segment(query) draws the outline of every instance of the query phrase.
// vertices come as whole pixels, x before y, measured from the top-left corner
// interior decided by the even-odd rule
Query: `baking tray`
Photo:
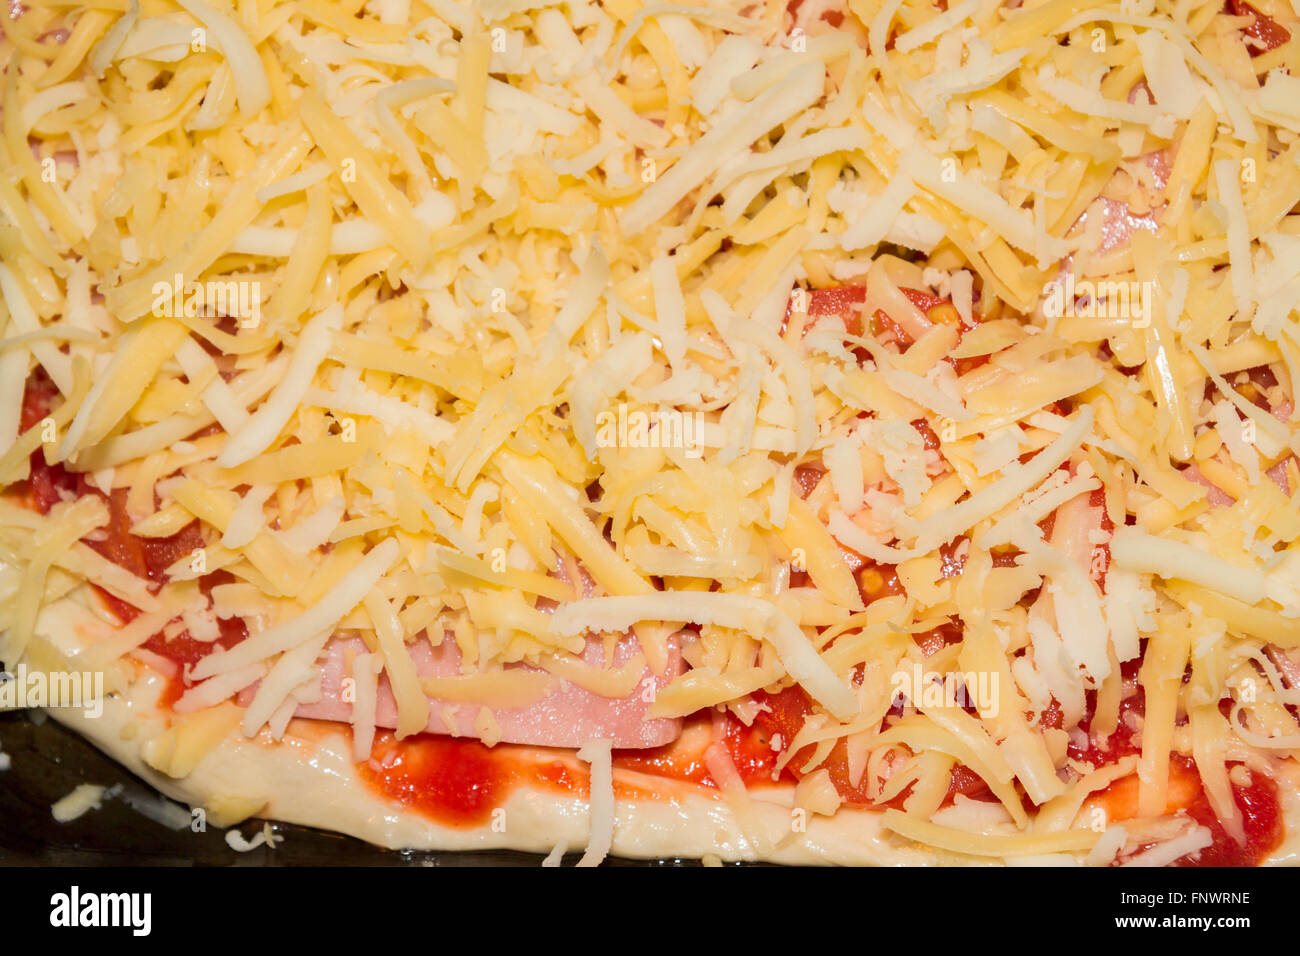
[[[122,787],[122,795],[159,799],[157,792],[80,737],[54,721],[20,712],[0,713],[0,750],[11,756],[11,769],[0,772],[0,866],[538,866],[542,855],[500,850],[465,852],[390,851],[347,836],[285,823],[273,823],[273,830],[286,839],[273,850],[263,846],[244,853],[235,852],[225,842],[223,829],[210,826],[206,832],[173,831],[142,815],[119,796],[75,820],[61,824],[53,819],[49,807],[80,783]],[[694,861],[667,860],[643,861],[608,858],[605,865],[688,865]],[[251,821],[240,828],[249,837],[255,828]],[[564,862],[576,862],[576,853]]]

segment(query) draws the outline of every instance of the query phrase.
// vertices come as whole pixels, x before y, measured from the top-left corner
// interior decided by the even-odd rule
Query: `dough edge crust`
[[[205,807],[232,797],[266,802],[256,817],[340,832],[394,850],[449,851],[504,849],[548,854],[560,842],[572,853],[587,846],[589,809],[586,800],[525,783],[515,786],[504,804],[504,827],[487,824],[469,828],[447,826],[378,793],[361,780],[351,759],[350,730],[343,725],[296,721],[278,744],[265,732],[250,740],[236,728],[199,761],[192,772],[179,780],[160,773],[144,761],[147,743],[166,731],[168,716],[156,703],[167,679],[142,664],[124,691],[104,698],[102,715],[93,718],[77,710],[51,708],[46,712],[159,791],[192,807]],[[751,799],[731,800],[698,785],[616,771],[616,778],[643,787],[652,780],[663,794],[655,799],[619,800],[610,856],[649,859],[717,857],[726,861],[748,860],[800,865],[991,865],[999,862],[912,844],[881,826],[879,812],[842,809],[831,818],[809,814],[804,832],[792,832],[793,786],[774,787]],[[85,605],[67,596],[42,610],[36,631],[67,653],[80,649],[108,626]],[[1300,866],[1300,769],[1290,762],[1278,777],[1285,831],[1283,843],[1265,863]]]

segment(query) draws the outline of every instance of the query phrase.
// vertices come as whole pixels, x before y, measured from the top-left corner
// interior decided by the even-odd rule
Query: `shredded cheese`
[[[1100,744],[1118,729],[1134,660],[1147,705],[1136,769],[1143,814],[1163,816],[1174,756],[1190,758],[1227,833],[1241,835],[1229,766],[1295,747],[1294,697],[1269,654],[1293,648],[1300,597],[1296,393],[1300,378],[1300,122],[1290,48],[1243,36],[1243,17],[1166,0],[997,4],[849,1],[832,28],[819,1],[736,13],[706,4],[383,1],[343,13],[315,0],[227,5],[205,0],[130,1],[101,7],[31,6],[5,21],[0,223],[0,659],[45,660],[52,606],[66,598],[104,612],[72,660],[115,673],[165,664],[145,646],[157,634],[210,644],[142,758],[162,774],[185,777],[235,729],[274,740],[323,689],[321,657],[344,631],[367,644],[346,662],[354,759],[367,760],[391,691],[398,737],[464,727],[495,746],[507,711],[588,697],[666,723],[721,707],[752,723],[764,698],[798,685],[809,713],[778,759],[796,772],[795,809],[838,817],[860,788],[906,801],[881,819],[894,836],[961,859],[1170,862],[1204,847],[1205,832],[1169,830],[1144,853],[1124,853],[1142,828],[1084,829],[1080,807],[1117,772],[1069,756],[1085,725]],[[614,773],[607,739],[579,751],[592,768],[590,864],[612,847]],[[887,682],[919,663],[939,689],[989,693],[964,709],[911,689],[900,717]],[[754,810],[710,723],[709,770],[740,819]],[[984,779],[997,803],[941,805],[958,764]],[[460,655],[458,674],[416,667],[445,642]],[[853,792],[825,765],[837,744],[847,755]],[[1265,12],[1293,36],[1296,12],[1274,3]],[[630,633],[636,651],[615,665],[607,652]],[[89,584],[139,612],[125,622]],[[145,570],[129,556],[165,554],[172,566]],[[250,636],[217,643],[235,617]]]

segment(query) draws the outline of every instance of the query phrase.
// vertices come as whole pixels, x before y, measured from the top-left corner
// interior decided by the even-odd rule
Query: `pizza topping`
[[[587,762],[590,767],[589,800],[590,812],[590,833],[587,847],[577,865],[581,867],[597,866],[603,861],[611,849],[615,822],[615,800],[610,740],[591,740],[576,752],[579,759]]]
[[[1300,739],[1285,652],[1300,605],[1294,409],[1300,366],[1293,210],[1300,198],[1290,11],[1271,2],[1188,15],[1161,0],[1140,14],[1112,5],[893,2],[870,17],[816,3],[748,11],[575,1],[562,7],[397,5],[349,10],[289,0],[258,11],[180,0],[171,6],[13,16],[5,91],[0,284],[0,657],[17,660],[39,640],[42,607],[97,587],[122,626],[83,653],[100,668],[128,658],[171,673],[171,726],[145,753],[159,771],[183,777],[232,729],[279,739],[295,715],[351,724],[358,770],[385,793],[464,824],[534,771],[495,767],[428,734],[576,748],[592,766],[590,859],[609,852],[615,770],[629,760],[589,742],[646,749],[643,763],[719,789],[743,816],[751,786],[795,784],[798,805],[822,816],[873,806],[896,838],[960,855],[1172,862],[1252,844],[1237,768],[1274,766]],[[1131,761],[1139,819],[1097,835],[1079,814]],[[1209,816],[1160,825],[1184,760],[1192,762]],[[55,27],[82,31],[64,52],[30,41]],[[475,771],[487,803],[448,808]],[[706,746],[671,741],[710,712]],[[449,783],[450,753],[471,766]]]
[[[786,670],[838,716],[845,719],[856,712],[857,704],[851,692],[819,656],[795,623],[776,606],[758,599],[711,593],[656,595],[643,598],[593,598],[568,604],[556,611],[552,618],[552,626],[562,634],[584,630],[605,631],[624,629],[639,621],[679,619],[697,624],[748,630],[766,634],[782,659]]]
[[[1290,40],[1291,32],[1250,4],[1240,0],[1229,0],[1229,7],[1234,14],[1252,18],[1252,22],[1244,30],[1250,55],[1254,57],[1277,48]]]
[[[401,708],[387,673],[379,679],[369,723],[382,728],[396,728],[399,739],[417,731],[480,737],[475,726],[482,708],[490,710],[495,727],[494,740],[552,747],[578,747],[594,732],[608,733],[619,748],[654,747],[670,742],[679,731],[681,721],[669,718],[647,719],[651,696],[682,670],[680,654],[674,653],[666,671],[658,676],[648,670],[633,638],[625,638],[615,646],[611,669],[604,666],[604,651],[598,642],[589,643],[582,666],[545,660],[540,668],[519,666],[488,673],[462,674],[461,655],[453,639],[447,638],[435,649],[423,641],[409,646],[421,702],[425,702],[428,718],[413,731],[401,726]],[[298,705],[295,716],[338,721],[355,721],[357,710],[363,707],[356,661],[367,656],[360,640],[335,640],[320,660],[320,701]],[[623,675],[621,686],[609,686],[606,675]],[[346,687],[358,689],[355,702],[347,701]],[[585,667],[585,673],[574,673],[577,666]]]
[[[493,811],[500,808],[519,777],[529,776],[524,769],[496,749],[490,749],[478,740],[466,740],[438,735],[425,735],[398,743],[388,732],[378,732],[369,760],[358,765],[360,778],[400,804],[419,810],[443,824],[462,827],[479,826],[491,821]]]

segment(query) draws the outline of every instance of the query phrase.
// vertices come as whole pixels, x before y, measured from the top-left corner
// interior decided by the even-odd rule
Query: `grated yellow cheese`
[[[1211,803],[1237,833],[1227,762],[1287,745],[1296,734],[1274,689],[1248,700],[1240,682],[1265,666],[1264,646],[1297,646],[1296,387],[1300,380],[1300,130],[1289,44],[1251,59],[1238,23],[1213,4],[1056,0],[1018,5],[848,0],[838,29],[819,16],[829,5],[650,5],[639,0],[462,4],[425,0],[332,6],[319,0],[135,0],[110,5],[33,7],[5,23],[0,197],[0,611],[0,658],[16,661],[34,643],[45,605],[89,581],[144,612],[84,656],[107,667],[177,619],[202,629],[216,606],[244,619],[252,636],[195,664],[177,722],[145,758],[161,772],[184,776],[231,727],[276,735],[313,691],[319,652],[339,630],[360,632],[370,651],[353,659],[355,757],[370,752],[381,674],[395,697],[399,738],[427,728],[430,696],[470,706],[484,740],[501,734],[492,707],[522,705],[562,681],[627,702],[668,665],[672,634],[689,621],[685,671],[647,703],[652,718],[725,707],[750,721],[757,691],[800,686],[809,698],[799,807],[834,814],[842,801],[822,763],[842,740],[855,778],[891,795],[914,790],[885,828],[945,853],[1008,858],[1089,851],[1098,835],[1073,828],[1081,806],[1116,770],[1076,766],[1066,751],[1090,705],[1095,733],[1115,726],[1128,687],[1117,668],[1138,657],[1147,706],[1138,771],[1143,812],[1163,813],[1171,755],[1194,758]],[[197,521],[202,547],[177,561],[157,590],[94,550],[113,514],[96,495],[33,512],[26,478],[53,464],[122,499],[133,535],[164,540]],[[1001,690],[969,711],[912,700],[903,719],[891,714],[888,675],[916,663],[942,677],[996,674]],[[607,852],[614,818],[607,747],[593,741],[592,860]],[[998,800],[993,814],[940,805],[958,763],[983,777]],[[455,639],[463,674],[421,678],[413,642]],[[631,631],[640,651],[618,669],[586,666],[584,647]],[[48,412],[24,419],[24,383],[47,380]],[[843,283],[862,290],[834,316],[814,290]],[[235,577],[208,601],[193,581],[219,568]],[[228,697],[260,678],[252,704],[230,721]],[[738,779],[711,750],[730,801]],[[1054,698],[1063,725],[1041,723]]]

